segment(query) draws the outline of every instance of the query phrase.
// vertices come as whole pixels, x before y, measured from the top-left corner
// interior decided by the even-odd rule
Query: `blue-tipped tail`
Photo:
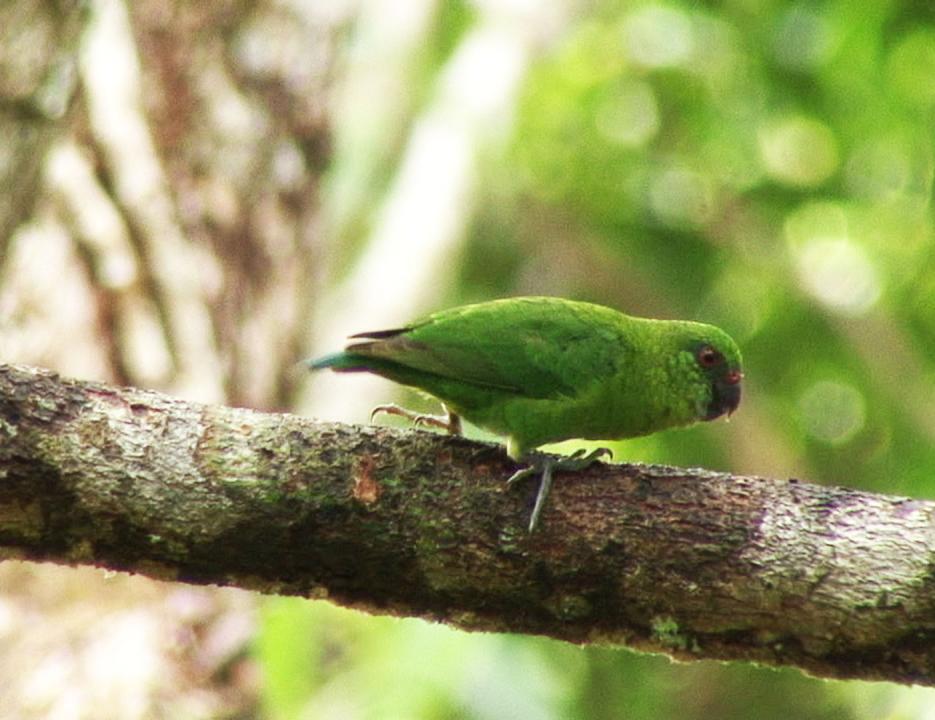
[[[322,369],[339,367],[346,356],[345,352],[337,352],[317,358],[306,359],[305,363],[309,370],[313,371]]]
[[[334,353],[315,359],[310,359],[304,362],[309,370],[313,371],[325,369],[331,369],[337,372],[370,371],[374,365],[373,360],[360,355],[344,351]]]

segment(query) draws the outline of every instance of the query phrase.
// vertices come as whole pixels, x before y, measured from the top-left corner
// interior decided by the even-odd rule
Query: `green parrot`
[[[337,372],[369,372],[432,394],[444,404],[445,416],[418,415],[394,405],[379,406],[373,410],[400,415],[459,435],[462,417],[477,426],[507,437],[507,453],[512,459],[530,463],[507,480],[509,484],[536,473],[542,476],[529,527],[531,533],[536,527],[556,470],[580,470],[610,451],[605,448],[557,459],[533,451],[540,445],[575,438],[598,440],[628,438],[717,418],[735,411],[741,398],[741,354],[735,342],[719,328],[700,323],[632,317],[600,305],[549,297],[518,297],[474,304],[437,312],[400,328],[354,334],[344,351],[307,362],[312,370],[329,368]]]

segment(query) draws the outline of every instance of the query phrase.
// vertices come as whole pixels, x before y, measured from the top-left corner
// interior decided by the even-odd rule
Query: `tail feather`
[[[306,363],[308,367],[311,371],[326,369],[331,369],[338,372],[368,371],[371,367],[371,364],[366,357],[342,351],[342,352],[333,353],[316,359],[309,359]]]

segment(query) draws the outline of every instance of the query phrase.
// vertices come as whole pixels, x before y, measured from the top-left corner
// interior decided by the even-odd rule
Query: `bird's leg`
[[[579,449],[569,456],[559,458],[539,453],[530,453],[525,456],[532,464],[517,471],[507,480],[507,484],[511,487],[518,481],[535,474],[540,475],[540,482],[528,529],[531,534],[538,525],[538,521],[551,488],[554,471],[579,471],[586,468],[603,456],[612,457],[613,453],[609,448],[597,448],[586,454],[585,449]]]
[[[387,404],[373,407],[370,417],[371,423],[376,415],[383,413],[407,418],[417,426],[428,426],[440,428],[452,435],[462,435],[462,426],[460,416],[450,410],[443,404],[444,415],[436,415],[416,413],[395,404]]]

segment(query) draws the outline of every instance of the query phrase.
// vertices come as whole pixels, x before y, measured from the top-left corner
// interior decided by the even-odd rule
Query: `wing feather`
[[[628,317],[610,309],[592,305],[548,298],[523,298],[463,307],[434,314],[405,328],[357,334],[353,337],[370,339],[349,345],[346,352],[389,361],[416,371],[486,389],[493,389],[533,398],[573,397],[586,386],[618,371],[631,349],[625,330]]]

